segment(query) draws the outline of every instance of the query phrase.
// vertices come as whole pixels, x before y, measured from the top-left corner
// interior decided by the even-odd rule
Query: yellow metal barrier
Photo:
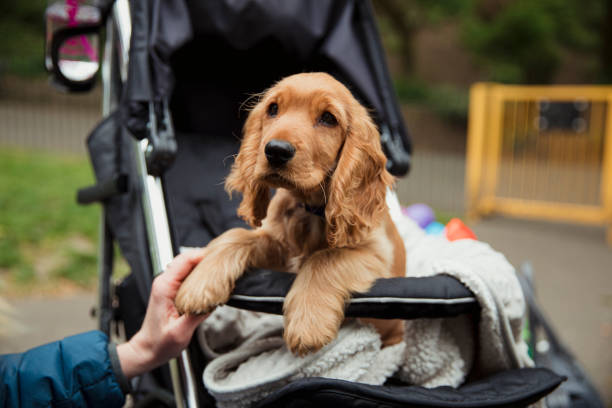
[[[477,217],[495,212],[518,217],[528,217],[608,226],[608,242],[612,243],[612,86],[515,86],[485,83],[478,83],[472,86],[470,93],[466,179],[466,192],[468,217]]]

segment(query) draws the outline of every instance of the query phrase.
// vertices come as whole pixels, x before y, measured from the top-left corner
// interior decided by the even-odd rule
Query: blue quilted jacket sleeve
[[[108,337],[98,330],[73,336],[29,350],[22,354],[12,354],[0,356],[0,407],[90,407],[121,407],[126,399],[113,372],[108,349]]]

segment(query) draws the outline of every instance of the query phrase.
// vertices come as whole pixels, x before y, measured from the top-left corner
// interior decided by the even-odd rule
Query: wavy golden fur
[[[294,272],[298,275],[284,302],[285,331],[284,336],[289,348],[300,355],[318,350],[334,338],[344,318],[345,303],[352,293],[367,291],[377,278],[404,275],[405,255],[402,242],[388,214],[385,197],[394,180],[385,168],[386,158],[381,148],[379,133],[365,108],[359,104],[348,89],[329,75],[322,73],[305,73],[287,77],[265,92],[250,113],[244,127],[243,141],[226,182],[226,191],[243,193],[238,213],[254,230],[233,228],[212,241],[203,251],[203,259],[180,288],[176,301],[177,308],[184,313],[204,313],[227,301],[238,277],[249,267],[266,268]],[[401,323],[397,321],[371,321],[383,336],[384,344],[393,344],[401,339]],[[324,216],[311,213],[313,208],[324,209]],[[269,149],[272,145],[281,146],[281,153]],[[271,198],[271,188],[277,189]]]

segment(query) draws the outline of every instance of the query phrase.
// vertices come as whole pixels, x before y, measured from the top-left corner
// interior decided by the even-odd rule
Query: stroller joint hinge
[[[159,103],[149,102],[149,121],[147,125],[148,135],[148,145],[145,153],[147,169],[148,173],[154,176],[160,176],[171,166],[175,159],[177,151],[177,145],[175,137],[168,104],[165,99]]]

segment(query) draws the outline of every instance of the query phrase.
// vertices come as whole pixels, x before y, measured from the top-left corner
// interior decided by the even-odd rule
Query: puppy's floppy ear
[[[380,221],[386,208],[386,189],[393,184],[393,178],[386,169],[386,157],[382,150],[378,131],[365,108],[355,100],[349,112],[349,127],[336,169],[332,177],[330,188],[330,193],[325,212],[327,224],[327,239],[330,246],[335,247],[354,246],[360,242],[370,229]]]
[[[243,198],[238,210],[238,215],[253,227],[257,227],[261,225],[261,220],[265,218],[270,199],[270,195],[269,188],[256,181],[253,175],[261,141],[261,132],[263,115],[265,114],[265,107],[262,103],[258,103],[250,112],[243,129],[243,138],[239,152],[235,159],[230,172],[225,182],[225,189],[230,195],[235,191],[243,193]]]

